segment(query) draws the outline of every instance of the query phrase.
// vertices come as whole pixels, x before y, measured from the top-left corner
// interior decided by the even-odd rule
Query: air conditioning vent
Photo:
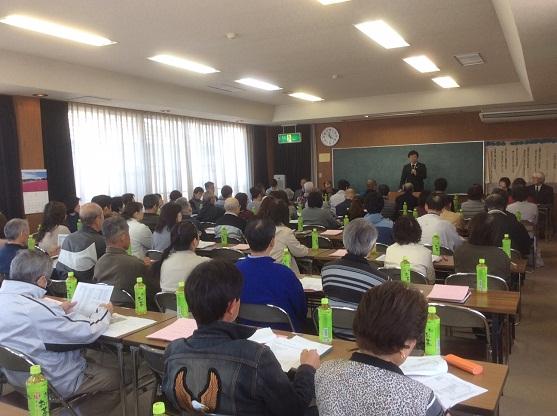
[[[480,53],[468,53],[466,54],[462,54],[454,55],[454,57],[463,67],[478,65],[486,63]]]
[[[111,101],[111,98],[102,97],[94,96],[80,96],[78,97],[73,97],[69,99],[69,101],[73,101],[85,103],[96,102],[100,101],[103,102]]]
[[[479,116],[481,121],[485,123],[507,122],[512,121],[540,120],[545,119],[557,119],[557,107],[549,107],[545,108],[516,110],[500,111],[480,112]]]
[[[224,83],[213,85],[208,85],[208,89],[209,88],[220,91],[230,93],[243,91],[245,90],[242,88],[237,87],[233,85]]]

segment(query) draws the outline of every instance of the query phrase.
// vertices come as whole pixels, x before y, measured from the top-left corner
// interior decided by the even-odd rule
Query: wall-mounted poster
[[[44,169],[35,169],[31,170],[21,170],[22,178],[22,186],[24,206],[25,214],[42,213],[45,205],[49,201],[48,192],[47,171]]]

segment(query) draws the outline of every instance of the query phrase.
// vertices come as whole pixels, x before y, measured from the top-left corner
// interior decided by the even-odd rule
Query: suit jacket
[[[536,192],[535,186],[531,185],[527,187],[529,193],[534,199],[536,203],[541,204],[553,205],[554,198],[553,195],[553,188],[548,185],[542,184],[539,192]]]
[[[427,169],[425,164],[418,162],[416,164],[416,175],[412,175],[411,170],[412,172],[411,164],[409,163],[404,166],[402,171],[399,188],[402,189],[403,185],[408,182],[414,184],[414,192],[420,192],[424,190],[424,181],[427,177]]]
[[[496,234],[495,241],[502,241],[504,234],[509,234],[511,241],[511,247],[521,252],[524,258],[529,255],[531,244],[530,236],[524,226],[516,218],[514,214],[512,214],[498,210],[493,210],[488,212],[488,214],[493,216],[496,224]]]

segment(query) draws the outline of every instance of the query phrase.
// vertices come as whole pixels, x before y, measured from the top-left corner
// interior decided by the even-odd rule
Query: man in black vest
[[[404,166],[402,172],[400,182],[399,189],[401,189],[405,183],[412,183],[414,187],[414,192],[419,192],[423,191],[424,187],[424,180],[427,176],[427,172],[426,165],[422,163],[418,162],[419,155],[417,151],[411,150],[408,154],[409,163]]]

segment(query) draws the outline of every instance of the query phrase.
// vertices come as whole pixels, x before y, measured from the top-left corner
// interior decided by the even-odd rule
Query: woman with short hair
[[[349,360],[324,361],[316,373],[315,383],[316,401],[320,416],[378,415],[385,416],[443,416],[443,409],[430,388],[404,375],[400,367],[413,350],[418,340],[423,337],[427,316],[427,300],[418,290],[408,287],[400,282],[386,282],[367,291],[363,296],[356,313],[353,325],[358,351],[352,354]]]

